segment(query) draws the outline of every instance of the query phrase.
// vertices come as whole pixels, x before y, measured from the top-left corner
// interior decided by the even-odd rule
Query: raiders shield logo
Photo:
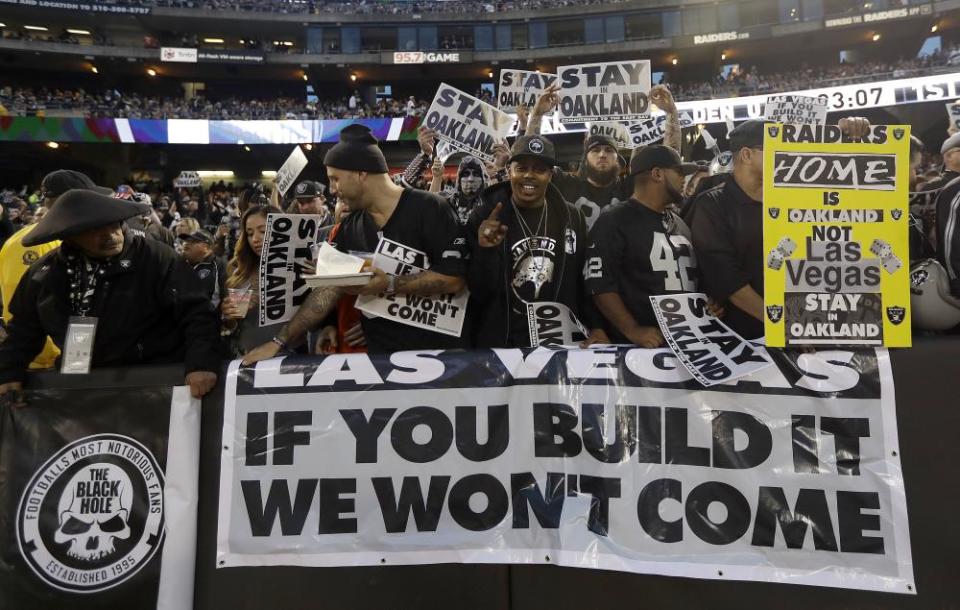
[[[542,140],[534,138],[529,141],[528,146],[529,151],[535,154],[541,154],[544,150],[544,144]]]
[[[891,216],[894,221],[896,221],[900,219],[902,215],[902,210],[898,209],[892,209],[891,212]]]
[[[128,259],[124,259],[119,261],[119,264],[121,268],[125,269],[129,269],[132,265],[132,261]]]
[[[911,274],[910,278],[911,286],[915,288],[918,288],[924,283],[928,280],[929,274],[928,270],[922,269],[918,269]]]
[[[886,308],[887,316],[890,322],[894,325],[898,325],[904,320],[905,316],[905,308],[898,306],[891,306]]]
[[[769,320],[774,323],[778,323],[781,319],[783,312],[783,307],[779,305],[771,305],[766,307],[766,310]]]
[[[774,138],[778,137],[779,133],[779,127],[775,125],[770,125],[772,126],[768,126],[767,130],[770,137]]]
[[[893,130],[893,132],[894,138],[897,140],[901,140],[905,134],[905,130],[901,128],[897,128]]]
[[[778,207],[770,207],[769,206],[768,211],[769,214],[772,219],[776,219],[779,217],[779,213],[780,211]]]
[[[300,182],[296,187],[296,193],[301,194],[305,192],[308,186],[306,182]]]

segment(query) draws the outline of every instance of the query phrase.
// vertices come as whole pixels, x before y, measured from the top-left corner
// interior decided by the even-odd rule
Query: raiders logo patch
[[[35,262],[39,259],[39,255],[35,251],[31,250],[26,250],[22,256],[22,260],[23,264],[28,266]]]
[[[128,259],[124,259],[119,261],[119,264],[121,268],[125,269],[129,269],[132,265],[132,261]]]
[[[539,154],[543,153],[544,149],[544,142],[538,138],[534,138],[529,141],[528,146],[529,151],[535,154]]]
[[[896,221],[900,219],[903,213],[902,210],[898,209],[892,209],[890,213],[893,220]]]
[[[783,312],[783,307],[779,305],[771,305],[766,307],[767,315],[771,322],[777,323],[781,320]]]
[[[905,133],[904,129],[900,128],[895,128],[893,131],[893,135],[896,140],[900,140],[904,137]]]
[[[207,279],[210,275],[210,273],[211,273],[209,269],[201,269],[197,271],[199,279],[203,280]]]
[[[300,194],[304,193],[306,191],[307,187],[308,186],[306,182],[300,182],[296,187],[296,192]]]
[[[777,207],[769,207],[768,209],[768,213],[772,219],[777,219],[779,216],[780,209]]]
[[[82,438],[64,447],[37,470],[25,489],[18,508],[16,525],[17,543],[24,560],[37,576],[51,586],[67,592],[88,593],[106,590],[130,578],[148,563],[160,547],[164,536],[163,474],[150,451],[134,439],[116,434],[99,434]]]
[[[889,321],[894,325],[898,325],[903,322],[906,312],[904,307],[896,306],[891,306],[886,308],[886,313]]]
[[[767,130],[770,137],[774,138],[778,137],[780,131],[779,127],[775,125],[770,125],[772,126],[768,126]]]
[[[924,269],[918,269],[911,274],[910,278],[911,286],[914,288],[918,288],[928,280],[929,276],[929,272]]]

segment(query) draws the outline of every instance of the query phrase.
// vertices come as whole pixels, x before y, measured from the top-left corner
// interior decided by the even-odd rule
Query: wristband
[[[275,335],[272,339],[271,337],[271,342],[276,343],[274,344],[278,345],[281,350],[286,350],[287,348],[287,344],[276,336]]]
[[[387,286],[385,290],[384,294],[388,296],[392,296],[396,294],[396,288],[397,276],[393,275],[387,275]]]

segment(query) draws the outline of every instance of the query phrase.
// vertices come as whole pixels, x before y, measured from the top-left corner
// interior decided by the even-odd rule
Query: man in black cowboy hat
[[[19,283],[10,305],[11,319],[6,340],[0,346],[0,394],[16,405],[23,403],[20,394],[28,362],[41,350],[45,336],[50,336],[62,351],[78,317],[96,325],[89,365],[94,367],[175,362],[185,362],[186,383],[195,397],[201,397],[214,387],[220,362],[218,350],[218,318],[193,270],[168,247],[125,231],[123,221],[144,212],[143,206],[90,191],[73,189],[60,196],[48,214],[23,241],[28,246],[60,239],[63,245],[34,263]]]
[[[577,335],[584,345],[608,342],[585,286],[581,272],[586,261],[587,229],[584,218],[574,206],[566,201],[551,181],[556,160],[553,144],[544,137],[533,135],[518,138],[514,144],[508,168],[510,180],[485,190],[480,205],[473,210],[466,227],[471,253],[471,261],[468,281],[480,318],[476,327],[476,343],[485,347],[524,347],[551,344],[530,328],[539,325],[540,311],[553,311],[556,324],[564,325],[562,345],[568,343]],[[587,328],[579,328],[581,320]]]

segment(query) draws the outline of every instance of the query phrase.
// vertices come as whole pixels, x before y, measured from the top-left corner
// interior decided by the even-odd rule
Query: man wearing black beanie
[[[378,252],[398,262],[393,275],[373,267],[373,276],[365,286],[346,288],[329,287],[314,289],[293,318],[272,341],[252,350],[243,358],[246,364],[274,357],[288,344],[299,339],[322,322],[343,294],[396,296],[411,295],[430,297],[459,293],[465,288],[467,248],[459,223],[449,205],[437,195],[396,185],[389,176],[387,164],[376,139],[367,127],[354,123],[340,131],[340,142],[329,150],[324,159],[332,193],[341,199],[352,212],[341,225],[333,245],[341,251]],[[387,318],[364,316],[361,321],[370,353],[420,349],[437,349],[463,347],[461,338],[428,330]],[[411,266],[429,270],[410,272]]]

